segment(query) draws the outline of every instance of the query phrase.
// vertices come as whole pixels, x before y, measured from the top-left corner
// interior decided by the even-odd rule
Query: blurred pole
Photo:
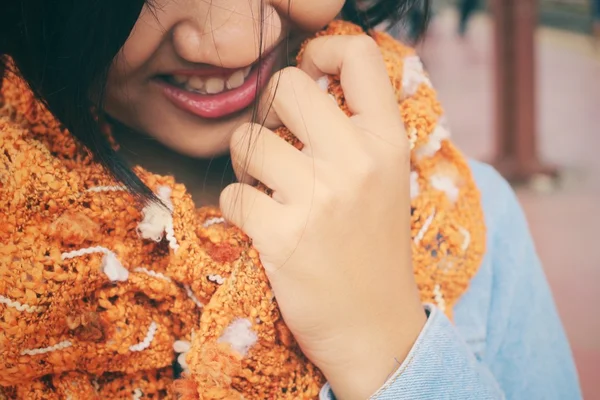
[[[537,0],[491,0],[494,19],[495,77],[496,112],[496,153],[493,162],[495,166],[509,181],[516,182],[526,181],[539,174],[555,175],[555,169],[544,165],[539,161],[537,151],[535,50],[535,30],[537,23]]]

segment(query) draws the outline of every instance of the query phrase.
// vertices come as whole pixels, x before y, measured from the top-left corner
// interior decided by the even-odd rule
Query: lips
[[[212,119],[223,118],[240,111],[251,105],[262,88],[266,85],[274,67],[276,59],[276,51],[270,51],[264,58],[250,66],[237,69],[211,68],[205,69],[176,71],[168,75],[163,75],[156,80],[166,98],[178,108],[203,118]]]

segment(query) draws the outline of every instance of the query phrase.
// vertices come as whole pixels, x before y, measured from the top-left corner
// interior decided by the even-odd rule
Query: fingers
[[[271,233],[277,232],[277,224],[283,220],[284,216],[284,207],[266,194],[251,186],[239,183],[235,183],[226,187],[222,192],[220,198],[220,208],[224,218],[244,231],[250,237],[254,240],[261,241],[268,240],[265,236]]]
[[[244,124],[234,132],[231,141],[231,153],[232,161],[238,174],[247,182],[254,179],[262,182],[277,193],[277,198],[284,202],[289,202],[302,196],[314,179],[314,160],[296,149],[267,128],[257,124]]]
[[[317,158],[333,158],[340,153],[340,144],[344,144],[346,156],[357,153],[362,145],[351,136],[360,131],[401,148],[407,146],[404,128],[395,95],[380,51],[373,39],[365,35],[356,36],[330,36],[313,39],[306,48],[299,68],[288,68],[278,73],[272,79],[263,99],[273,100],[267,104],[271,107],[267,119],[269,126],[285,125],[303,142],[309,152]],[[354,116],[350,119],[342,112],[328,94],[315,82],[326,75],[339,75],[347,105]]]
[[[366,35],[358,35],[356,36],[325,36],[314,39],[307,45],[301,63],[299,67],[315,80],[324,75],[339,75],[346,100],[349,107],[353,114],[369,116],[375,119],[388,115],[398,114],[398,107],[382,55],[377,45],[372,38]]]
[[[339,153],[339,147],[342,142],[348,140],[354,129],[351,122],[338,106],[324,90],[320,88],[314,80],[304,72],[297,68],[290,67],[278,72],[271,80],[267,90],[263,97],[267,99],[272,99],[270,111],[267,119],[271,124],[270,126],[276,125],[275,120],[280,121],[279,125],[285,125],[307,147],[306,151],[318,158],[330,158]]]

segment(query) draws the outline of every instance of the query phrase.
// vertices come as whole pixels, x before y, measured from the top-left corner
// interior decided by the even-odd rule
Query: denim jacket
[[[571,352],[547,282],[531,238],[526,221],[515,195],[507,183],[491,167],[472,161],[471,168],[481,192],[487,228],[487,253],[477,274],[472,281],[470,287],[454,309],[454,322],[449,321],[443,313],[430,304],[425,306],[429,312],[428,320],[412,349],[400,367],[372,398],[378,400],[467,399],[482,400],[487,399],[570,400],[582,398]],[[331,400],[335,398],[327,384],[321,392],[321,400]]]

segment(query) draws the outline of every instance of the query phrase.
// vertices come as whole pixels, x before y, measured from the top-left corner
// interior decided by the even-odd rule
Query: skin
[[[214,157],[229,150],[234,167],[243,165],[247,173],[239,182],[226,186],[220,195],[220,206],[226,218],[244,230],[253,240],[272,285],[285,320],[308,357],[323,371],[339,399],[365,399],[373,394],[408,354],[426,320],[418,295],[411,264],[409,176],[409,151],[403,126],[380,52],[369,37],[330,37],[317,39],[308,46],[302,65],[286,68],[275,73],[261,98],[262,110],[269,110],[264,127],[250,122],[250,110],[223,119],[207,121],[173,107],[151,83],[150,78],[169,69],[192,68],[207,64],[235,68],[251,64],[258,58],[259,0],[226,0],[209,2],[201,0],[160,0],[154,14],[145,9],[111,70],[108,85],[107,111],[113,118],[143,134],[121,134],[119,140],[139,154],[149,151],[147,159],[183,165],[171,168],[187,176],[198,174],[193,159]],[[291,43],[335,19],[344,0],[264,0],[264,48],[268,48],[289,35]],[[338,74],[353,117],[348,119],[314,81],[325,74]],[[302,152],[294,149],[271,131],[284,123],[306,146]],[[275,191],[273,198],[264,195],[249,184],[258,179]]]

